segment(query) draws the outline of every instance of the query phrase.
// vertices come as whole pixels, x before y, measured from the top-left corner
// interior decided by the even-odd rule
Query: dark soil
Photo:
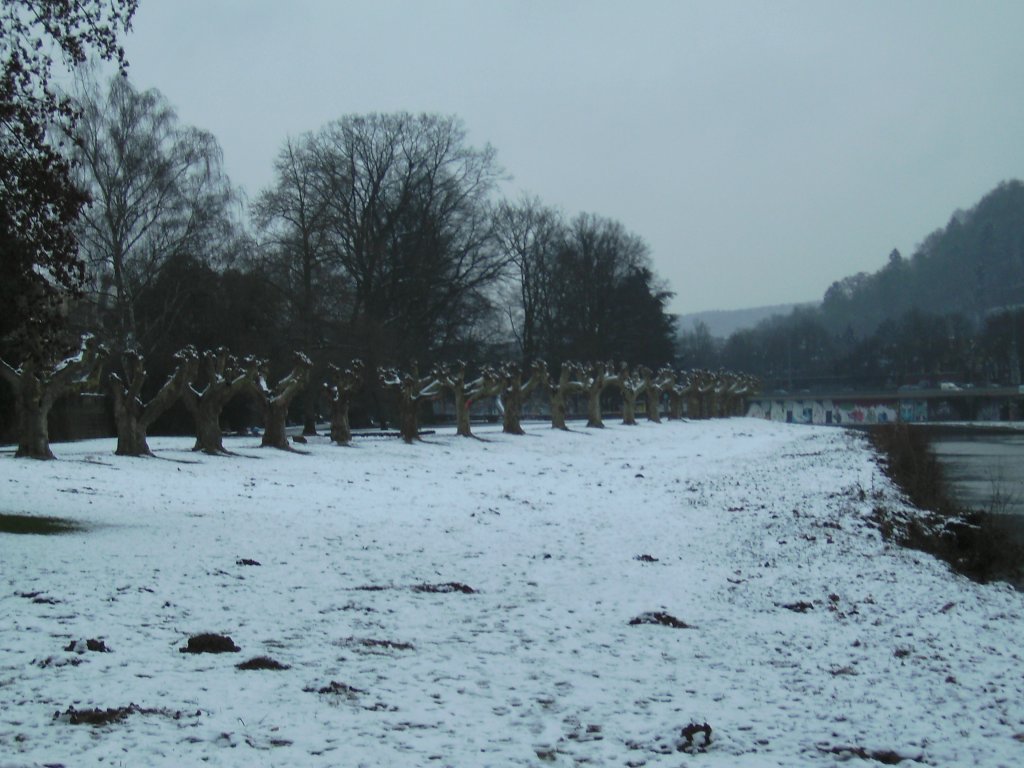
[[[361,694],[365,694],[365,691],[346,684],[335,681],[331,681],[329,684],[318,689],[310,688],[304,689],[308,692],[314,692],[324,695],[339,695],[353,698]]]
[[[414,650],[414,646],[410,643],[369,638],[360,638],[350,637],[341,642],[348,646],[355,646],[373,650]]]
[[[106,646],[105,641],[98,639],[87,639],[85,642],[85,650],[92,652],[108,653],[112,652],[110,648]],[[78,650],[77,648],[79,641],[73,641],[63,650],[70,652],[74,652]]]
[[[450,593],[477,594],[476,590],[464,584],[457,582],[450,582],[438,584],[421,584],[412,586],[412,591],[423,593]]]
[[[239,670],[273,670],[277,671],[290,669],[290,666],[281,663],[268,656],[258,656],[236,665]]]
[[[665,612],[646,612],[630,620],[629,624],[632,626],[641,625],[657,625],[680,629],[687,629],[694,628],[683,621]]]
[[[814,607],[812,603],[804,601],[799,601],[791,603],[777,604],[778,606],[794,612],[805,613]]]
[[[56,711],[53,716],[54,720],[65,719],[72,725],[87,725],[98,726],[107,725],[124,721],[130,715],[137,714],[165,716],[178,721],[183,717],[200,717],[202,712],[198,710],[192,715],[184,714],[180,711],[150,708],[143,708],[133,703],[126,706],[106,709],[96,708],[77,710],[74,706],[70,706],[64,712]]]
[[[870,750],[862,747],[846,746],[839,746],[828,748],[819,746],[820,751],[838,756],[842,760],[846,760],[852,757],[874,761],[886,765],[895,765],[904,761],[923,762],[923,758],[905,756],[891,750]]]
[[[236,646],[230,637],[216,634],[204,633],[189,638],[187,646],[179,649],[180,652],[197,654],[202,653],[219,653],[240,652],[240,647]]]

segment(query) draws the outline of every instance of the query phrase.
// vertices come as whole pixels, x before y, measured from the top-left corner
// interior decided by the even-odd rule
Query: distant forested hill
[[[946,226],[927,236],[909,259],[893,250],[886,265],[875,273],[861,273],[833,282],[820,304],[795,306],[789,314],[772,312],[753,327],[738,327],[724,342],[714,337],[722,333],[721,326],[712,333],[707,317],[702,324],[680,319],[677,357],[681,365],[693,367],[724,367],[760,375],[767,389],[818,389],[890,387],[927,381],[1020,384],[1024,379],[1024,185],[1019,181],[1003,182],[970,210],[955,212]]]
[[[1003,182],[969,211],[956,211],[947,225],[929,235],[909,260],[894,250],[890,255],[888,264],[874,274],[860,273],[833,283],[826,293],[821,308],[823,324],[834,333],[851,329],[855,337],[871,333],[885,320],[897,318],[913,309],[940,315],[960,314],[976,322],[994,310],[1024,305],[1024,185],[1019,181]]]

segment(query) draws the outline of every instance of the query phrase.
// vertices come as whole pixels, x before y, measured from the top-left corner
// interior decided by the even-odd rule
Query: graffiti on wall
[[[903,413],[902,403],[898,407],[892,402],[862,401],[845,401],[838,403],[828,399],[818,400],[756,400],[749,403],[747,416],[785,423],[851,425],[892,423],[900,419]],[[908,416],[916,416],[904,420],[924,420],[927,415],[927,408],[923,402],[913,404],[906,412]]]

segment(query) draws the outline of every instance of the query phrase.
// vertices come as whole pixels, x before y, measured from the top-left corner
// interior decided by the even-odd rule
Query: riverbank
[[[1024,750],[1024,682],[1016,671],[1024,614],[1021,595],[1001,585],[976,585],[927,555],[888,544],[874,511],[880,505],[913,516],[859,433],[732,419],[562,432],[531,424],[523,438],[482,430],[475,441],[442,431],[418,445],[378,439],[342,449],[313,437],[305,455],[260,450],[257,439],[228,439],[237,456],[213,458],[191,454],[188,439],[153,438],[157,460],[115,457],[113,440],[57,445],[55,463],[0,458],[1,513],[64,518],[78,527],[61,535],[0,535],[0,611],[11,618],[0,626],[0,766],[124,760],[150,765],[278,763],[292,765],[677,765],[698,750],[702,766],[826,765],[853,756],[905,757],[936,765],[1014,765]],[[220,656],[178,652],[203,631],[229,635],[239,652]],[[105,726],[75,725],[81,711],[123,714]],[[266,656],[283,668],[242,670],[236,664]],[[98,640],[108,652],[88,650]]]

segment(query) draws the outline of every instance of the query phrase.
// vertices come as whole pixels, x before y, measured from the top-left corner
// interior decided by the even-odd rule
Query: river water
[[[1024,434],[997,430],[966,429],[957,431],[936,430],[933,434],[933,450],[941,462],[959,500],[966,507],[1015,516],[1024,524]]]

